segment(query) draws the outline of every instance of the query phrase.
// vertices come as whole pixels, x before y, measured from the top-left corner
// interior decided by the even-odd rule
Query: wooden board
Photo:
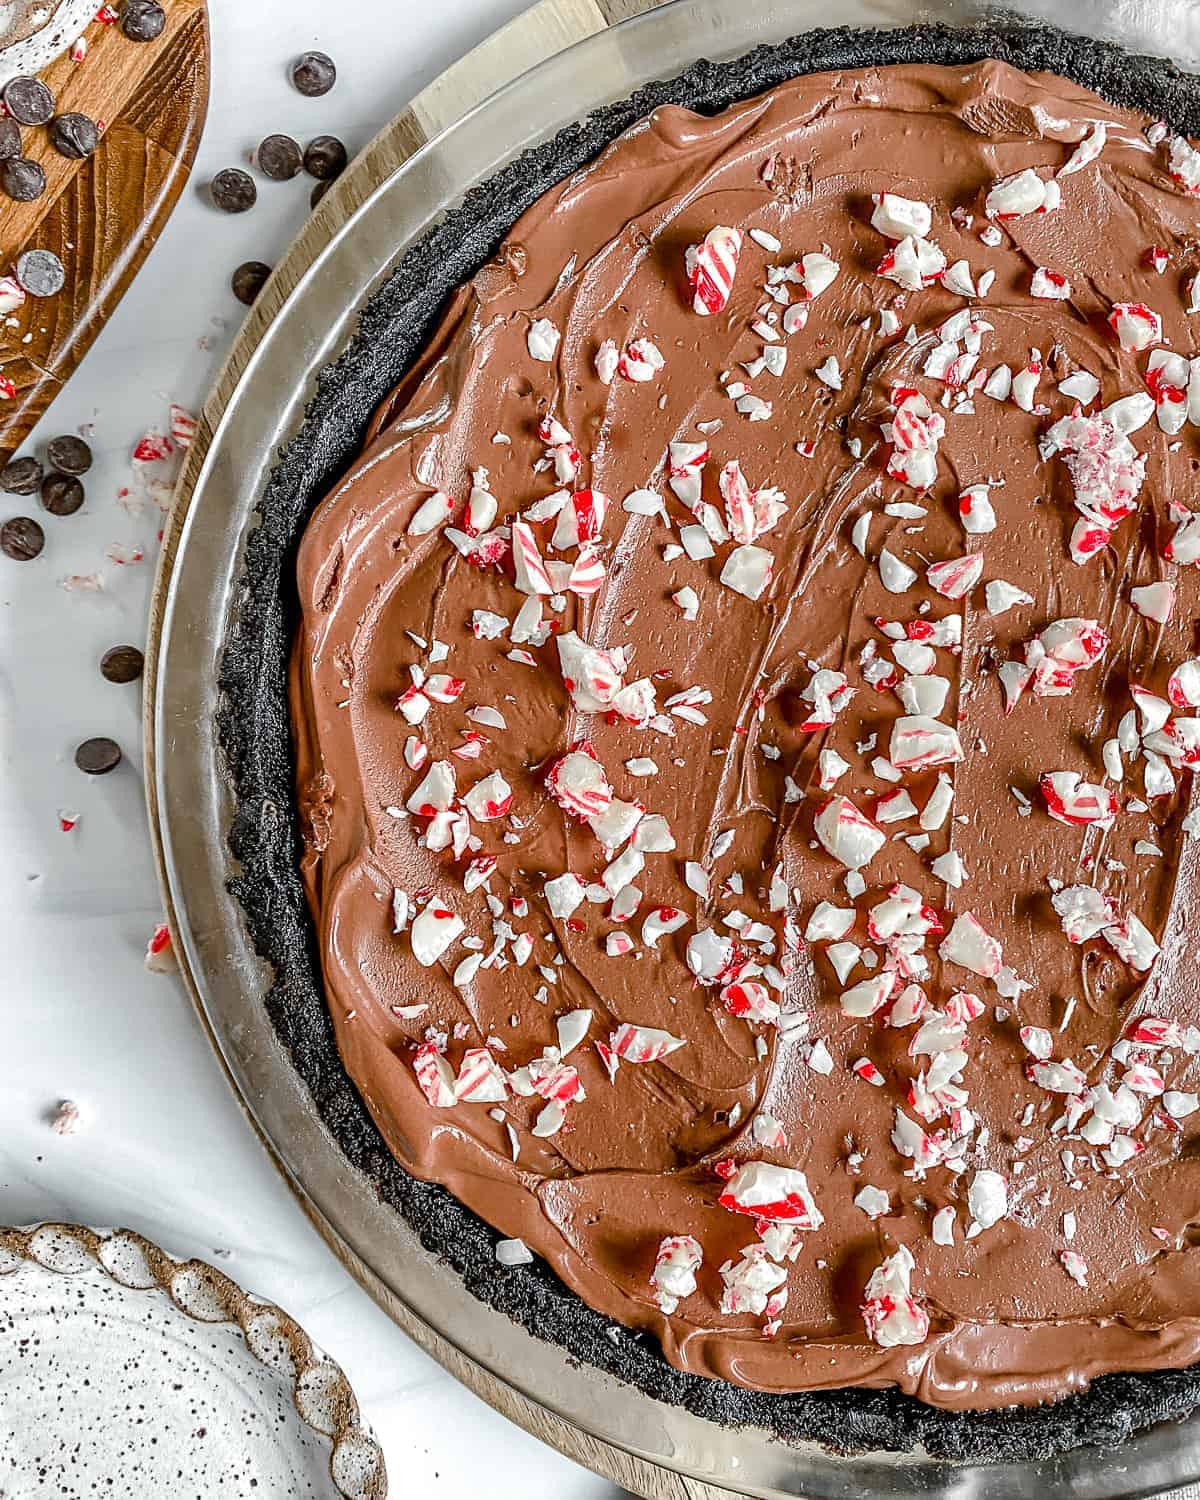
[[[203,407],[164,528],[162,549],[151,603],[144,683],[145,778],[151,830],[168,925],[176,925],[166,877],[157,811],[154,732],[157,663],[167,590],[194,486],[222,414],[265,329],[337,227],[370,193],[428,140],[498,88],[549,55],[632,16],[654,9],[661,0],[540,0],[426,87],[361,153],[331,189],[278,264],[249,314]],[[473,1392],[518,1425],[578,1463],[644,1500],[737,1500],[733,1492],[674,1473],[595,1438],[521,1395],[463,1354],[408,1310],[343,1242],[296,1186],[265,1138],[258,1134],[306,1213],[343,1265],[411,1338]],[[222,1056],[192,981],[182,964],[183,976],[218,1059]]]
[[[5,273],[23,250],[40,246],[61,258],[68,276],[63,291],[51,299],[28,298],[0,339],[0,376],[14,383],[16,396],[0,402],[0,464],[18,448],[62,388],[117,305],[164,226],[188,178],[207,109],[210,70],[206,0],[165,0],[168,27],[154,43],[138,44],[125,37],[118,26],[95,22],[87,28],[88,53],[80,64],[64,54],[40,75],[55,95],[57,112],[77,111],[107,125],[94,156],[82,162],[69,161],[53,148],[46,128],[23,129],[26,154],[41,165],[48,178],[46,193],[30,204],[0,198],[0,265]]]

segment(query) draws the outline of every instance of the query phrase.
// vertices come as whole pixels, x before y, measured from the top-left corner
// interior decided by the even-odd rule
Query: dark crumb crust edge
[[[666,1362],[654,1338],[626,1330],[589,1308],[539,1260],[529,1267],[503,1268],[494,1259],[495,1231],[441,1187],[415,1180],[391,1157],[341,1062],[326,1007],[314,932],[298,872],[300,850],[287,686],[288,657],[298,613],[294,576],[296,544],[311,510],[356,456],[371,412],[422,350],[448,294],[491,258],[518,214],[656,106],[675,102],[707,115],[801,73],[903,62],[966,64],[988,58],[1068,76],[1118,105],[1139,109],[1189,135],[1200,134],[1200,82],[1164,62],[1054,29],[1014,24],[965,30],[929,25],[881,32],[836,29],[807,33],[728,62],[700,61],[676,78],[654,83],[570,126],[475,188],[432,231],[407,251],[363,312],[357,335],[340,359],[320,371],[302,429],[279,455],[247,541],[244,574],[221,666],[218,732],[237,800],[229,841],[240,871],[230,882],[257,950],[277,975],[264,1001],[273,1024],[341,1151],[381,1197],[407,1219],[427,1249],[453,1266],[470,1293],[544,1339],[656,1398],[718,1423],[759,1425],[786,1441],[814,1440],[843,1453],[921,1448],[937,1458],[985,1462],[1043,1458],[1085,1444],[1114,1444],[1153,1422],[1177,1417],[1200,1405],[1200,1365],[1185,1370],[1103,1376],[1087,1392],[1041,1408],[960,1413],[937,1409],[896,1391],[853,1388],[779,1395],[751,1392],[722,1381],[681,1373]]]

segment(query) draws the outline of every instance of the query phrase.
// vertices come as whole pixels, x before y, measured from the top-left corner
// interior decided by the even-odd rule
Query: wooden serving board
[[[57,153],[45,127],[23,128],[26,153],[47,173],[47,191],[31,204],[0,197],[0,274],[6,274],[20,252],[35,247],[51,250],[64,262],[66,287],[52,299],[29,298],[15,315],[17,326],[0,328],[0,374],[17,388],[14,398],[0,401],[0,463],[7,461],[51,404],[119,302],[165,224],[187,180],[207,111],[210,71],[206,0],[164,0],[168,25],[156,42],[136,43],[125,37],[117,24],[92,23],[85,33],[89,49],[82,63],[63,55],[40,74],[55,95],[57,112],[77,111],[106,126],[94,156],[79,163]]]
[[[285,300],[345,219],[410,156],[478,103],[546,57],[626,19],[656,8],[663,0],[540,0],[436,79],[387,125],[335,182],[277,266],[255,302],[202,409],[164,528],[162,548],[150,609],[144,685],[145,781],[151,831],[167,922],[175,930],[175,914],[166,877],[156,793],[155,690],[165,604],[181,532],[191,504],[194,487],[221,416],[263,334]],[[738,1500],[734,1492],[676,1473],[596,1438],[529,1399],[473,1361],[413,1314],[339,1237],[294,1182],[247,1110],[247,1117],[303,1209],[343,1265],[407,1335],[478,1396],[528,1432],[614,1484],[613,1500],[635,1495],[647,1500]],[[219,1061],[223,1057],[182,954],[180,972]],[[242,1100],[237,1085],[229,1074],[235,1097]]]

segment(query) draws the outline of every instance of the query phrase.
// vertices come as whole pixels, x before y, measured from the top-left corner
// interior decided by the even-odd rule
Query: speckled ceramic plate
[[[383,1500],[387,1489],[382,1453],[359,1417],[358,1406],[341,1370],[320,1352],[289,1315],[248,1295],[220,1271],[200,1261],[177,1261],[137,1234],[52,1224],[0,1231],[0,1497],[19,1497],[170,1496],[174,1500],[257,1500],[308,1497],[317,1500]]]

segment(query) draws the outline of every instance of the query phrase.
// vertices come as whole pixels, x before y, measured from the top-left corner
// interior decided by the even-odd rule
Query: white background
[[[496,1500],[607,1500],[616,1492],[494,1414],[409,1343],[339,1267],[294,1203],[237,1108],[177,979],[145,973],[142,952],[160,913],[143,809],[139,685],[113,686],[100,677],[97,660],[111,644],[143,644],[159,517],[127,515],[116,495],[130,480],[128,453],[145,428],[165,422],[169,400],[197,407],[237,328],[242,310],[228,291],[229,274],[243,259],[276,259],[306,217],[310,179],[260,184],[256,210],[235,218],[208,207],[201,187],[219,167],[239,163],[265,133],[337,134],[355,151],[437,73],[521,8],[522,0],[343,0],[210,0],[214,71],[211,111],[192,182],[135,284],[27,449],[94,423],[95,462],[84,509],[67,519],[48,516],[33,501],[0,494],[0,517],[35,513],[46,529],[47,548],[35,563],[0,565],[0,1224],[48,1218],[134,1227],[182,1255],[228,1253],[221,1263],[243,1286],[288,1308],[344,1366],[386,1450],[394,1494]],[[287,82],[288,60],[312,45],[329,52],[339,65],[339,85],[322,100],[303,99]],[[75,744],[91,735],[111,735],[126,751],[118,771],[92,781],[72,765]],[[48,1122],[64,1097],[81,1105],[83,1128],[64,1138]],[[104,555],[112,544],[145,546],[146,563],[117,568]],[[101,572],[106,587],[99,593],[65,592],[63,577]],[[73,833],[59,831],[61,810],[81,815]]]

